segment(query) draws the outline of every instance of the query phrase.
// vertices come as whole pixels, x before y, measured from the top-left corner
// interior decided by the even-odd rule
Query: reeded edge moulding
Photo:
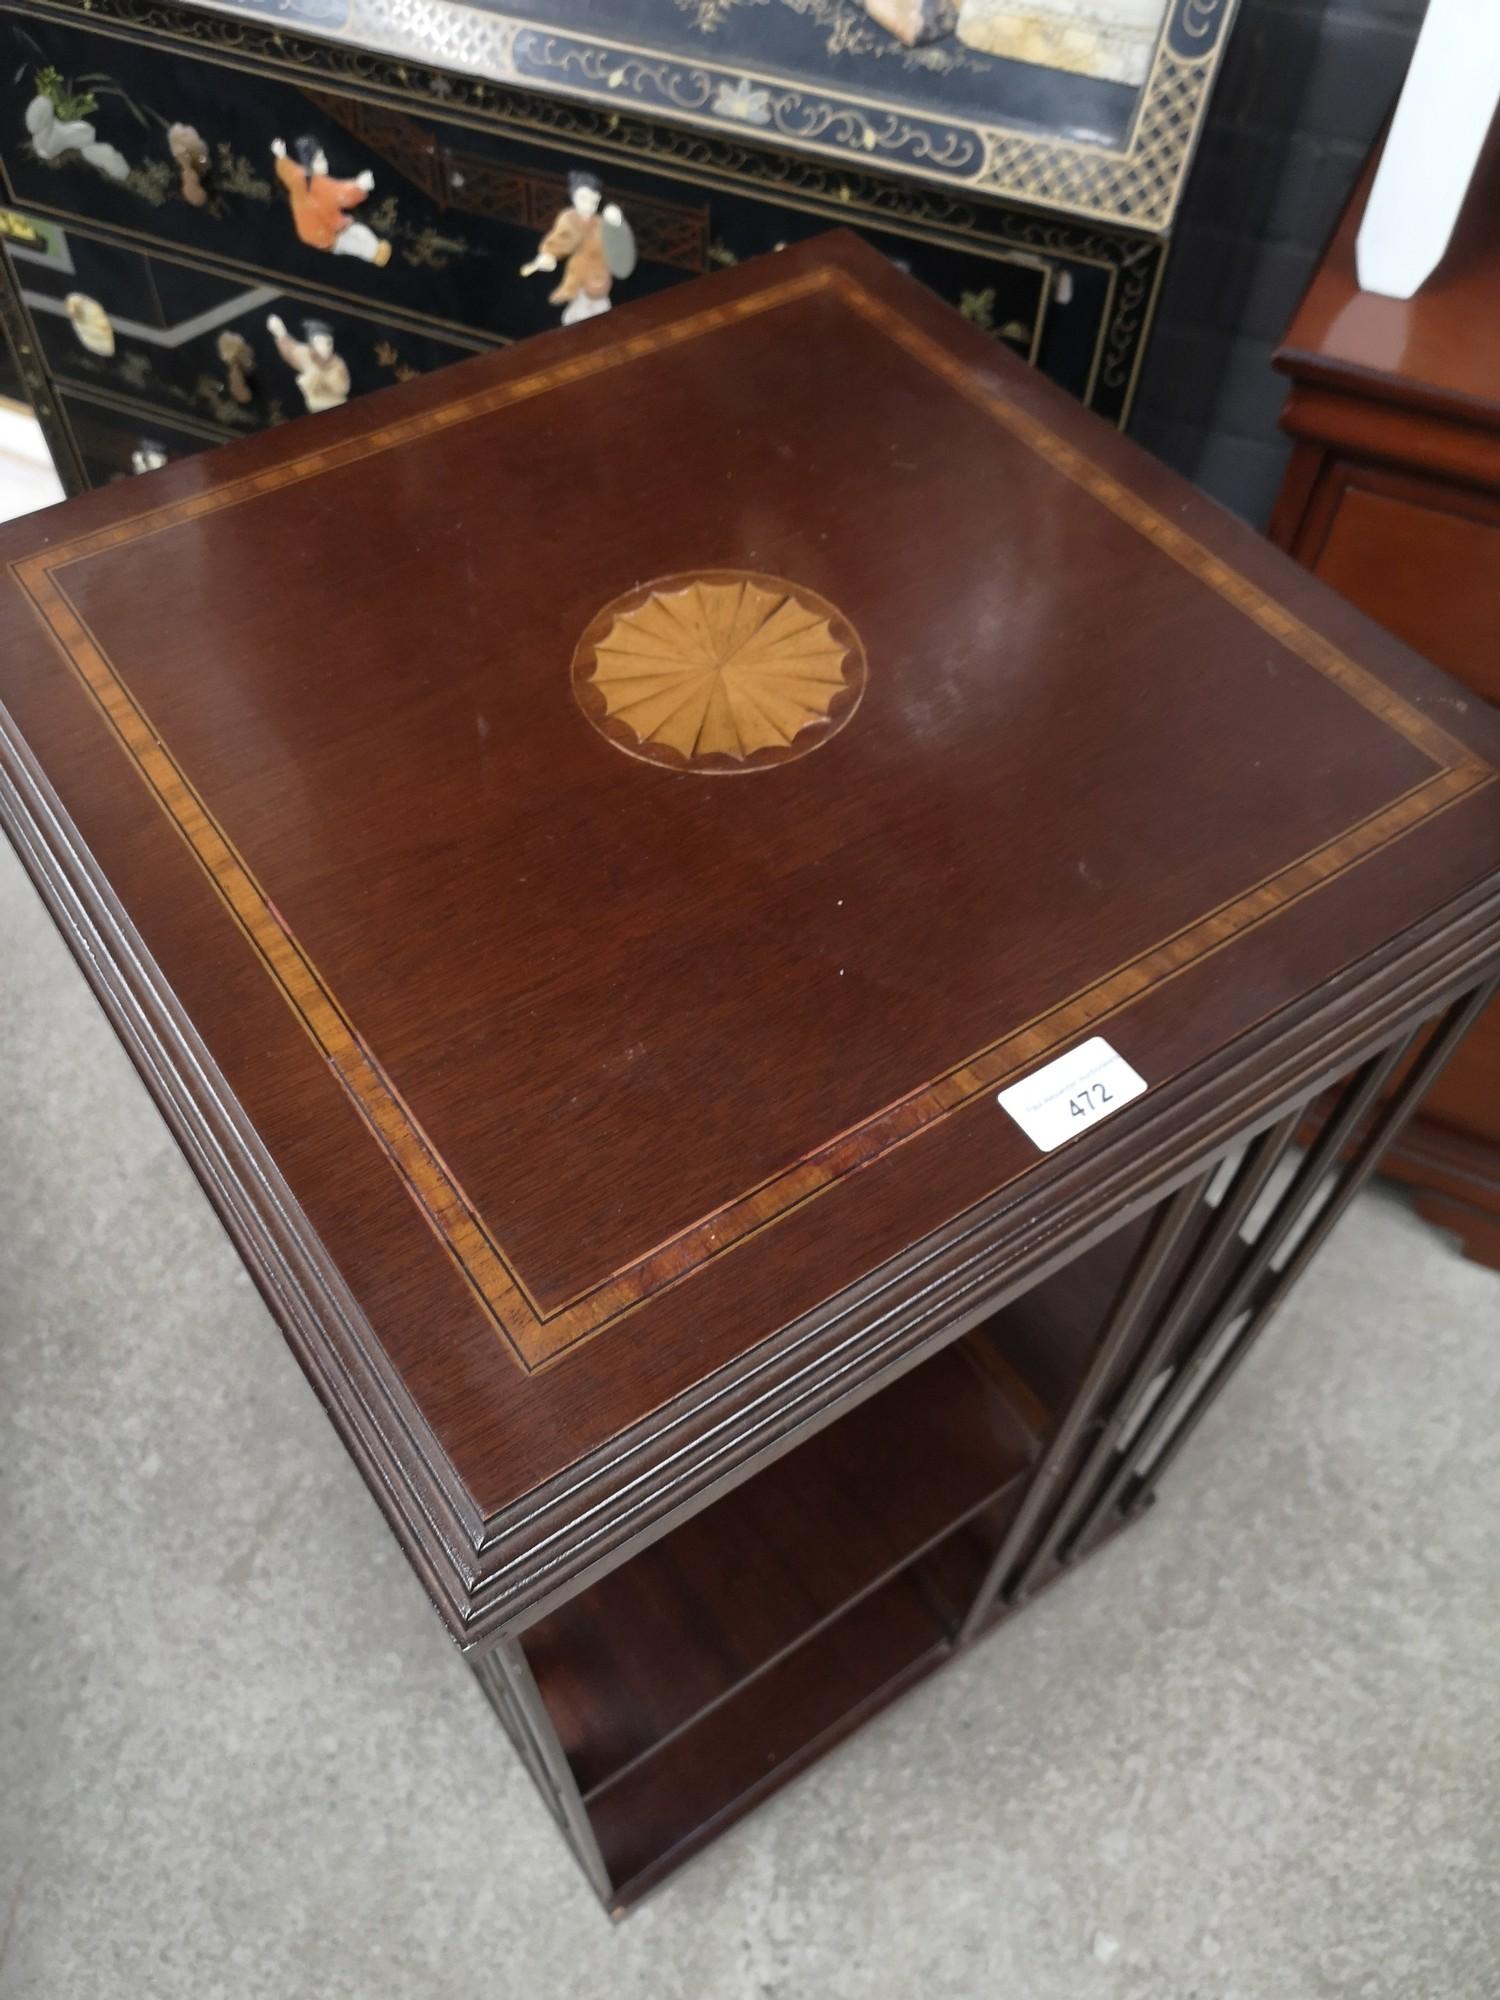
[[[612,746],[637,759],[694,775],[744,775],[800,759],[827,742],[851,721],[865,688],[868,662],[859,636],[847,618],[815,591],[777,577],[736,568],[670,575],[638,586],[608,602],[587,626],[574,651],[571,670],[573,695],[586,719]]]

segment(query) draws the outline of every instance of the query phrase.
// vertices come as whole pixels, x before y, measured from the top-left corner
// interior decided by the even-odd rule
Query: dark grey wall
[[[1285,385],[1270,359],[1403,78],[1427,0],[1242,0],[1179,220],[1131,427],[1134,436],[1233,510],[1263,528],[1278,487],[1288,447],[1276,425]]]

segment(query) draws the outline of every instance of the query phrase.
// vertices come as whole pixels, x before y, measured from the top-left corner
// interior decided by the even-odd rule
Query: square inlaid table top
[[[1162,1186],[1180,1163],[1319,1074],[1489,949],[1497,933],[1500,722],[852,238],[837,234],[10,525],[0,626],[0,795],[16,839],[346,1438],[454,1629],[478,1636],[798,1433]],[[1147,1087],[1072,1141],[1044,1152],[997,1100],[1002,1089],[1101,1036]]]

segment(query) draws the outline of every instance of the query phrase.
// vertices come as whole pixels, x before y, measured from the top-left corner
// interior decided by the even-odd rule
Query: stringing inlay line
[[[103,530],[12,566],[33,607],[262,962],[518,1363],[528,1371],[548,1362],[813,1198],[854,1170],[913,1140],[958,1109],[1295,903],[1494,777],[1479,758],[1031,416],[985,389],[962,362],[840,270],[821,270],[521,378]],[[72,562],[408,443],[829,287],[917,359],[950,382],[1010,432],[1434,761],[1437,773],[1321,845],[818,1149],[816,1153],[734,1198],[600,1284],[544,1313],[317,970],[120,678],[55,573]]]

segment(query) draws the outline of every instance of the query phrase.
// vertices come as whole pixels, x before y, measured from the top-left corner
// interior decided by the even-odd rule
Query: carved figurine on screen
[[[216,345],[217,355],[225,370],[225,383],[229,396],[237,405],[246,406],[252,401],[254,393],[250,380],[256,365],[253,349],[243,337],[232,329],[226,329],[219,335]]]
[[[65,296],[64,309],[79,341],[89,352],[104,358],[113,357],[116,347],[115,330],[106,309],[96,299],[80,292],[70,292]]]
[[[382,267],[389,261],[392,247],[366,224],[354,220],[348,212],[364,202],[374,186],[373,175],[366,169],[350,180],[332,179],[326,154],[316,141],[306,136],[295,140],[292,157],[280,137],[272,141],[276,175],[288,194],[295,230],[300,240],[311,247],[338,255],[351,255]]]
[[[863,0],[864,9],[870,18],[904,45],[912,48],[947,38],[958,24],[960,13],[959,0]]]
[[[521,268],[521,276],[553,272],[564,259],[562,278],[549,294],[549,303],[563,305],[562,324],[571,324],[610,309],[612,283],[629,276],[637,263],[633,232],[616,203],[602,204],[602,185],[594,175],[576,171],[569,176],[569,205],[561,210],[540,243],[535,257]]]
[[[304,340],[298,341],[290,335],[283,320],[273,313],[266,321],[282,359],[294,373],[298,388],[310,414],[341,406],[348,399],[351,383],[347,366],[336,350],[333,330],[327,323],[314,319],[303,321]]]
[[[178,170],[181,196],[190,206],[201,207],[208,205],[209,195],[205,184],[210,166],[209,150],[195,127],[179,122],[169,126],[166,135],[167,147]]]
[[[99,138],[92,119],[99,109],[97,95],[92,88],[77,86],[48,65],[34,73],[34,95],[25,107],[24,119],[31,146],[38,160],[49,163],[64,160],[74,153],[111,180],[125,181],[130,173],[129,163],[115,146]]]

